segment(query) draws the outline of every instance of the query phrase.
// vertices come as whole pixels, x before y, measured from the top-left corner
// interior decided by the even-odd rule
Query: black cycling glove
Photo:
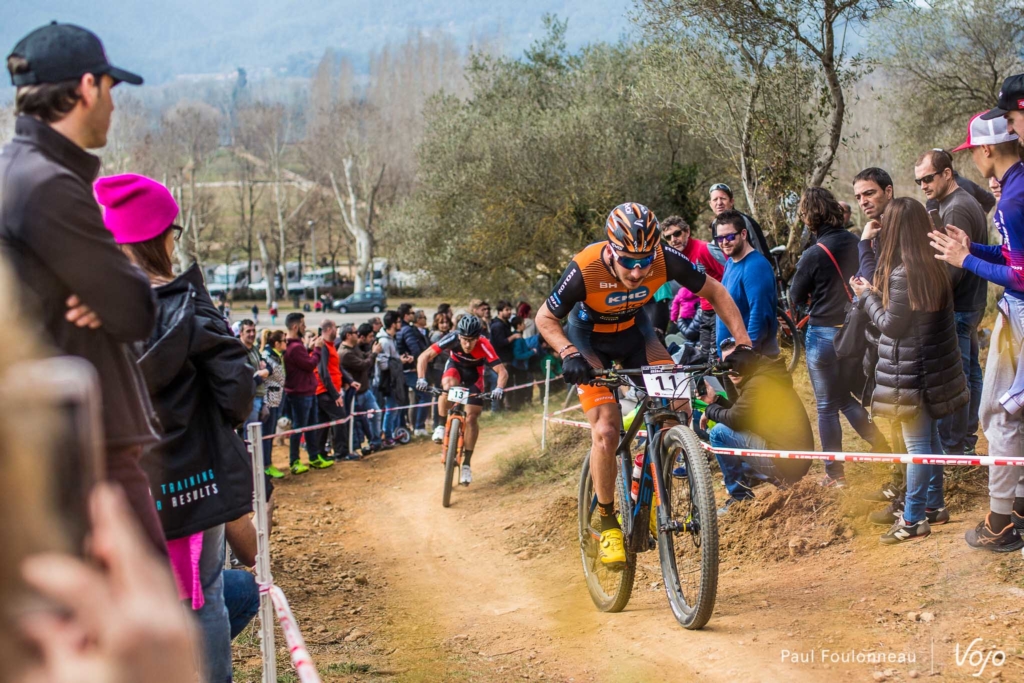
[[[563,370],[563,377],[567,385],[574,385],[587,384],[592,381],[592,370],[590,365],[584,358],[581,353],[577,351],[568,355],[562,360]]]

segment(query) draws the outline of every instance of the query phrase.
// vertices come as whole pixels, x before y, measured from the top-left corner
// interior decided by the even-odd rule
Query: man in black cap
[[[85,150],[105,146],[113,105],[110,89],[120,81],[139,84],[143,79],[109,64],[98,37],[81,27],[54,23],[33,31],[18,43],[7,58],[7,68],[17,89],[15,138],[0,153],[0,251],[17,272],[26,312],[37,317],[41,334],[59,353],[82,357],[96,366],[100,381],[107,456],[106,475],[123,486],[134,511],[157,549],[166,548],[146,476],[138,463],[144,446],[155,441],[147,390],[126,345],[147,339],[155,322],[155,304],[148,279],[121,252],[104,224],[92,189],[101,161]]]
[[[982,120],[990,120],[1001,116],[1007,118],[1007,133],[1018,135],[1019,144],[1024,145],[1024,74],[1016,74],[1005,79],[999,93],[996,107],[981,116]]]

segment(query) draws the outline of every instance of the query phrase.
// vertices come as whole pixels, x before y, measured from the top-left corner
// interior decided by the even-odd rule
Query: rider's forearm
[[[431,359],[427,355],[433,350],[429,348],[421,354],[417,359],[417,378],[425,378],[427,374],[428,366]]]
[[[497,375],[497,386],[503,389],[506,387],[508,379],[508,373],[503,364],[499,365],[495,368]]]
[[[539,309],[536,316],[535,321],[538,331],[553,350],[558,353],[567,346],[573,346],[564,332],[560,322],[550,311],[544,302]]]
[[[723,285],[711,278],[707,278],[705,285],[698,294],[707,299],[712,305],[716,314],[721,318],[726,327],[732,335],[737,344],[751,345],[751,341],[737,306]]]

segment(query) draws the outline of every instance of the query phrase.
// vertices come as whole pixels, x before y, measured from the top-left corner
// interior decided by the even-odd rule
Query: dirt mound
[[[846,542],[855,535],[851,519],[852,511],[846,509],[841,493],[823,489],[810,478],[806,478],[788,489],[778,489],[768,485],[757,487],[755,500],[731,508],[729,514],[719,519],[721,552],[723,558],[730,561],[747,560],[764,560],[781,561],[812,553],[836,543]]]
[[[577,542],[578,508],[576,498],[561,494],[549,503],[539,518],[527,525],[521,530],[509,536],[507,544],[513,554],[523,560],[564,549]]]

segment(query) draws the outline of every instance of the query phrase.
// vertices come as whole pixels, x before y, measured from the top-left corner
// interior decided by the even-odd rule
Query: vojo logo
[[[628,292],[613,292],[608,295],[606,299],[606,305],[613,306],[623,305],[629,302],[639,301],[645,299],[649,294],[649,288],[642,286],[635,290]]]

